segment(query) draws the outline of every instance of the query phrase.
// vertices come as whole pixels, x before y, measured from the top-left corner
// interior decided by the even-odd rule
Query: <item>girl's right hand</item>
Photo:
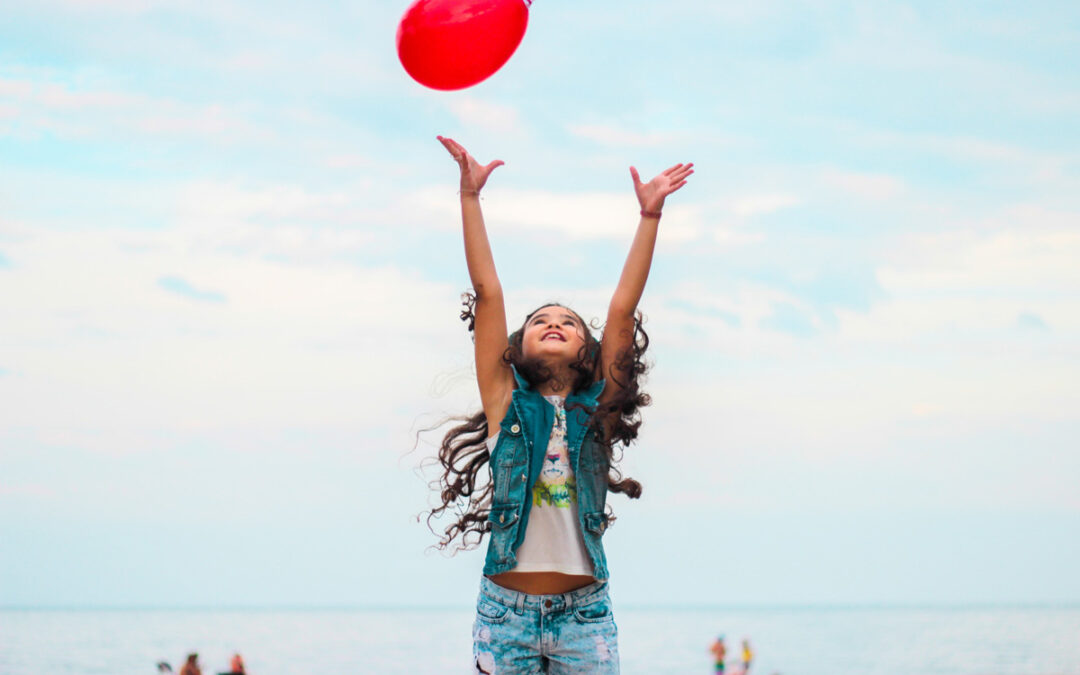
[[[449,138],[438,136],[439,140],[459,165],[461,173],[461,195],[472,194],[478,194],[486,182],[491,172],[496,168],[504,164],[503,160],[495,160],[485,166],[480,164],[457,142]]]

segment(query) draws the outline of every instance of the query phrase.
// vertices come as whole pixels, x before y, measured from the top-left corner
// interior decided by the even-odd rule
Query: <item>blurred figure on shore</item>
[[[725,671],[725,667],[726,647],[724,641],[724,636],[720,635],[709,648],[714,657],[714,665],[716,675],[722,675]]]
[[[246,675],[246,672],[243,660],[239,653],[235,653],[232,657],[230,663],[230,669],[228,675]]]
[[[181,669],[179,675],[202,675],[201,670],[198,664],[198,654],[196,653],[189,654],[185,663]]]
[[[159,673],[172,673],[173,671],[169,663],[164,661],[162,661],[157,663],[157,669]]]
[[[753,652],[750,646],[748,639],[742,639],[742,648],[741,653],[743,668],[743,675],[746,675],[749,671],[753,658]]]

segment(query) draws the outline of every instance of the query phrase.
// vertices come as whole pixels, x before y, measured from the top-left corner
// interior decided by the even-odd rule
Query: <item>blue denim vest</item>
[[[515,552],[524,540],[532,499],[532,487],[539,477],[554,421],[554,407],[514,370],[516,385],[511,402],[500,426],[500,434],[489,463],[494,485],[493,499],[490,515],[491,531],[483,574],[490,575],[511,571],[517,562]],[[567,438],[570,464],[577,482],[579,520],[586,549],[592,561],[594,578],[604,580],[609,577],[601,539],[607,527],[605,509],[609,467],[607,453],[588,426],[588,419],[597,406],[597,399],[605,384],[600,380],[583,391],[572,394],[566,398]]]

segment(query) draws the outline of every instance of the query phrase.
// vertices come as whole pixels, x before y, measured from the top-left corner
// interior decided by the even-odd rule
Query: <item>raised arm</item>
[[[634,330],[635,313],[646,283],[651,266],[661,213],[666,197],[684,186],[688,178],[693,172],[693,164],[675,164],[647,183],[642,183],[635,167],[630,168],[635,190],[641,209],[641,217],[619,281],[610,303],[602,341],[602,372],[608,383],[600,397],[602,402],[610,400],[620,389],[620,381],[625,382],[627,375],[617,370],[619,356],[631,346]]]
[[[484,222],[479,199],[479,194],[492,171],[503,163],[500,159],[482,166],[459,144],[451,139],[438,136],[439,140],[459,165],[461,176],[460,197],[466,260],[472,286],[476,296],[474,335],[475,363],[482,404],[488,421],[489,434],[496,432],[509,404],[513,388],[512,372],[502,359],[508,344],[504,300]]]

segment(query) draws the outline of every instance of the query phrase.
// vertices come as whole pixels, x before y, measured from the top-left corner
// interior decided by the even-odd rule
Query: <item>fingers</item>
[[[695,172],[689,167],[693,165],[688,165],[681,169],[669,174],[665,172],[665,178],[673,184],[678,183],[684,183],[688,177]]]
[[[454,140],[447,137],[437,136],[437,138],[445,147],[454,159],[460,163],[467,161],[468,154],[462,146]]]
[[[671,183],[675,183],[683,181],[693,173],[693,163],[679,163],[666,169],[653,180],[662,178]],[[634,178],[636,183],[640,182],[636,169],[631,166],[631,173]]]
[[[670,175],[675,172],[681,170],[688,170],[693,167],[693,163],[684,164],[680,163],[666,169],[663,173],[665,175]]]
[[[641,182],[639,174],[635,167],[631,166],[629,170],[635,185],[639,185]]]
[[[494,160],[486,166],[484,168],[485,173],[489,173],[496,168],[505,164],[502,160]]]

